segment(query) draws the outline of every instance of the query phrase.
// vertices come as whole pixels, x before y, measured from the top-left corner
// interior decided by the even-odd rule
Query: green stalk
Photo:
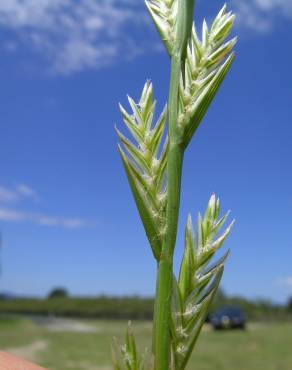
[[[176,40],[171,59],[171,71],[169,95],[169,127],[168,132],[169,142],[169,146],[167,168],[167,200],[166,223],[166,231],[165,240],[162,247],[161,257],[158,264],[155,307],[154,314],[154,327],[153,346],[155,357],[155,370],[169,370],[170,354],[170,334],[172,283],[173,277],[173,253],[176,243],[178,219],[180,202],[181,178],[184,153],[182,139],[177,125],[178,107],[178,96],[181,71],[186,53],[187,42],[191,31],[194,0],[179,0],[179,9]]]
[[[155,308],[154,317],[154,340],[155,370],[169,370],[170,346],[170,330],[169,326],[170,322],[172,286],[173,272],[173,250],[175,245],[176,239],[180,197],[181,175],[183,159],[183,151],[179,145],[174,144],[172,148],[169,148],[169,162],[167,172],[169,176],[168,183],[168,194],[167,221],[167,231],[165,243],[164,243],[160,260],[158,264]]]

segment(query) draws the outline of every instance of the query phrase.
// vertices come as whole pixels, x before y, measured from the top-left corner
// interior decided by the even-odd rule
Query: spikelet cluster
[[[131,327],[131,322],[129,322],[124,345],[120,346],[116,338],[114,338],[112,345],[112,354],[113,364],[114,370],[153,370],[153,359],[147,350],[140,356],[139,356],[134,336]]]
[[[176,28],[178,9],[178,0],[146,0],[146,5],[156,27],[167,50],[170,56],[172,55],[173,47],[175,43],[176,35]]]
[[[214,264],[209,265],[210,260],[226,239],[230,233],[233,223],[233,221],[219,237],[218,235],[228,216],[228,213],[219,219],[220,206],[219,199],[213,194],[210,199],[204,216],[199,215],[197,232],[195,237],[191,217],[189,216],[185,232],[185,249],[178,281],[174,278],[173,296],[172,303],[172,327],[173,359],[176,370],[184,370],[206,317],[207,312],[218,287],[224,268],[224,264],[229,252],[228,252]]]
[[[167,154],[168,140],[164,136],[167,114],[167,107],[165,107],[157,122],[154,124],[155,107],[156,103],[153,99],[153,89],[152,84],[148,81],[145,85],[140,98],[139,103],[135,103],[132,98],[128,97],[129,102],[133,114],[129,114],[120,104],[120,109],[126,126],[131,134],[135,142],[132,142],[117,129],[117,132],[123,147],[119,146],[120,152],[136,204],[154,255],[157,260],[159,259],[163,242],[165,225],[166,193],[165,172],[167,161]],[[164,145],[161,144],[164,138]]]
[[[200,123],[210,104],[217,92],[232,63],[234,56],[231,52],[236,42],[236,37],[226,42],[225,42],[231,30],[234,20],[234,15],[230,12],[226,13],[226,6],[224,6],[215,18],[209,30],[206,21],[203,22],[202,33],[202,39],[200,40],[194,25],[192,35],[187,51],[187,55],[184,69],[181,76],[180,85],[179,116],[178,123],[182,131],[183,139],[186,147]]]

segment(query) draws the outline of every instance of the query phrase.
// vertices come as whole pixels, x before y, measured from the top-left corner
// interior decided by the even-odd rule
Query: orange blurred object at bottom
[[[8,353],[4,352],[0,352],[0,370],[46,370],[44,368],[29,362],[25,360]]]

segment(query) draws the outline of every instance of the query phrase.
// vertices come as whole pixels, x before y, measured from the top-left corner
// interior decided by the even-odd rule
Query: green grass
[[[126,322],[116,321],[99,321],[95,320],[77,321],[83,325],[80,330],[90,329],[88,332],[76,332],[63,329],[59,331],[51,331],[46,327],[27,319],[3,318],[0,321],[0,350],[11,350],[16,353],[31,359],[52,370],[105,370],[111,368],[109,347],[113,336],[122,337],[125,330]],[[237,331],[215,332],[207,330],[202,333],[188,368],[198,370],[292,370],[292,353],[291,349],[292,337],[292,323],[273,324],[251,324],[246,332]],[[151,324],[147,322],[137,322],[133,324],[138,343],[142,346],[149,346],[151,337]]]

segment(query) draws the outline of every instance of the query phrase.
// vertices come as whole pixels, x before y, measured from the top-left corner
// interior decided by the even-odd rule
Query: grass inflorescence
[[[156,123],[154,119],[156,105],[153,95],[153,85],[147,80],[137,103],[129,96],[130,112],[120,105],[121,114],[131,138],[117,130],[120,141],[119,149],[132,192],[154,256],[157,264],[157,279],[154,316],[152,350],[148,357],[139,356],[132,331],[128,328],[125,346],[119,347],[116,343],[113,347],[114,369],[141,370],[145,369],[166,370],[170,369],[181,370],[185,369],[200,332],[209,308],[220,282],[228,252],[215,263],[210,263],[212,258],[228,236],[231,230],[233,222],[220,234],[228,215],[220,216],[220,203],[218,198],[212,194],[203,217],[199,215],[196,233],[189,215],[185,233],[185,250],[178,279],[173,272],[173,256],[176,243],[180,201],[182,171],[185,152],[227,73],[231,67],[234,57],[233,49],[237,38],[228,39],[234,20],[234,15],[223,6],[209,27],[204,20],[200,35],[193,21],[194,0],[146,0],[146,5],[170,57],[171,69],[168,102]]]

